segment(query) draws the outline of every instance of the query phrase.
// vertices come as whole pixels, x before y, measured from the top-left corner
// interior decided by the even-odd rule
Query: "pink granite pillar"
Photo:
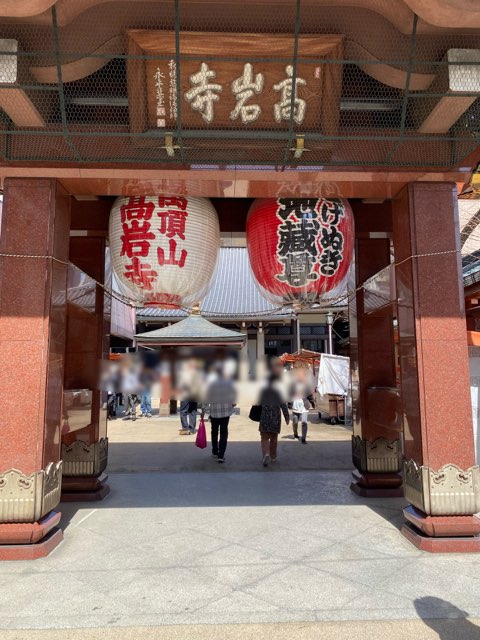
[[[101,361],[108,357],[109,332],[111,328],[105,323],[104,312],[105,295],[103,288],[97,284],[95,292],[95,307],[87,311],[70,303],[67,309],[67,344],[65,368],[65,389],[90,389],[92,395],[92,406],[90,423],[79,429],[62,435],[63,476],[62,487],[62,501],[95,501],[103,499],[110,492],[105,471],[108,457],[107,413],[103,406],[106,399],[99,386],[99,370]],[[99,283],[103,285],[105,276],[105,247],[106,241],[103,235],[95,236],[84,235],[70,237],[70,261],[85,273]]]
[[[352,458],[357,471],[353,474],[354,478],[351,488],[354,492],[365,497],[386,497],[402,495],[402,459],[401,436],[402,425],[396,407],[398,400],[396,381],[394,344],[394,304],[388,304],[372,313],[366,309],[364,290],[359,288],[349,307],[354,423],[354,433],[352,439]],[[356,288],[391,264],[392,211],[390,201],[379,204],[363,203],[353,203],[356,239],[355,246],[355,280],[350,286]]]
[[[0,257],[0,395],[3,405],[0,445],[0,559],[29,559],[47,555],[62,539],[62,532],[57,526],[61,515],[53,511],[60,501],[62,468],[60,458],[60,439],[64,366],[66,289],[70,215],[70,197],[54,179],[5,179],[3,213],[1,224],[0,253],[39,257]]]
[[[480,511],[480,485],[479,468],[475,464],[467,343],[461,265],[456,188],[453,184],[415,183],[405,188],[394,202],[393,219],[398,307],[399,349],[404,416],[405,496],[411,505],[404,511],[408,523],[403,529],[404,535],[420,548],[429,551],[480,551],[480,520],[473,515]]]

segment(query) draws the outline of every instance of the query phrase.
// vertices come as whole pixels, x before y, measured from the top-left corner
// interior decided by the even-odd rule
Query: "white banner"
[[[320,395],[334,394],[348,396],[350,388],[350,359],[347,357],[325,354],[321,354],[317,388]]]

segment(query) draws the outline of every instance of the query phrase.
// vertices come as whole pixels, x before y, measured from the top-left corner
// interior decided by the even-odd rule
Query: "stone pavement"
[[[368,501],[350,493],[348,471],[282,471],[275,467],[253,472],[236,472],[227,466],[221,472],[117,473],[111,475],[112,494],[102,503],[91,505],[62,504],[65,541],[47,558],[32,562],[0,563],[1,584],[0,611],[0,639],[5,640],[124,638],[191,638],[206,640],[269,637],[283,639],[294,637],[309,640],[327,638],[440,638],[444,640],[480,638],[474,618],[480,616],[480,555],[430,555],[417,551],[400,534],[402,499]]]
[[[202,451],[195,447],[194,436],[179,436],[179,417],[160,418],[155,416],[150,419],[138,419],[134,422],[118,419],[108,423],[109,446],[109,472],[139,472],[162,471],[176,472],[207,471],[222,471],[221,465],[213,462],[208,450]],[[304,446],[293,438],[292,428],[283,423],[279,441],[279,462],[282,470],[348,470],[352,469],[351,454],[351,427],[338,424],[334,426],[319,421],[316,413],[312,411],[309,417],[308,445]],[[229,442],[227,452],[228,468],[232,471],[258,471],[260,466],[260,441],[257,424],[247,419],[248,409],[242,407],[242,414],[232,416],[229,427]],[[210,442],[209,425],[207,421],[207,435]]]

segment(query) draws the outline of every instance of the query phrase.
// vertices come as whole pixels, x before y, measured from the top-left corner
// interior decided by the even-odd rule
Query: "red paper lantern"
[[[346,199],[306,198],[300,199],[280,198],[276,199],[259,199],[254,201],[248,214],[246,231],[250,265],[258,286],[263,295],[275,304],[307,306],[338,293],[345,285],[347,275],[352,259],[354,243],[354,226],[352,210]]]

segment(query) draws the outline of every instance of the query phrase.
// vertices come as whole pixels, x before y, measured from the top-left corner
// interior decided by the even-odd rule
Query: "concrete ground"
[[[157,471],[180,472],[203,471],[222,471],[222,467],[210,456],[210,424],[206,422],[208,446],[206,450],[200,450],[195,445],[195,436],[179,436],[180,421],[178,416],[163,419],[155,415],[150,419],[138,419],[134,422],[117,419],[109,423],[109,472],[144,472]],[[284,424],[279,438],[278,467],[282,470],[320,470],[351,469],[351,427],[339,424],[335,426],[319,421],[317,413],[312,411],[309,416],[308,445],[303,445],[293,437],[292,427]],[[254,471],[259,469],[261,457],[258,423],[251,422],[247,416],[247,410],[242,408],[242,414],[232,416],[229,426],[229,441],[226,457],[228,468],[232,471]]]
[[[310,445],[304,446],[286,437],[282,442],[278,464],[265,470],[260,464],[257,428],[240,416],[233,419],[227,461],[224,467],[194,445],[191,438],[178,436],[176,418],[111,423],[110,496],[99,504],[62,504],[61,509],[65,540],[49,557],[38,561],[0,564],[0,640],[91,640],[95,639],[176,640],[256,640],[260,637],[307,640],[403,638],[457,640],[480,640],[480,555],[430,555],[418,551],[400,535],[403,499],[364,500],[349,492],[349,428],[312,425]],[[339,468],[333,471],[332,455]]]

